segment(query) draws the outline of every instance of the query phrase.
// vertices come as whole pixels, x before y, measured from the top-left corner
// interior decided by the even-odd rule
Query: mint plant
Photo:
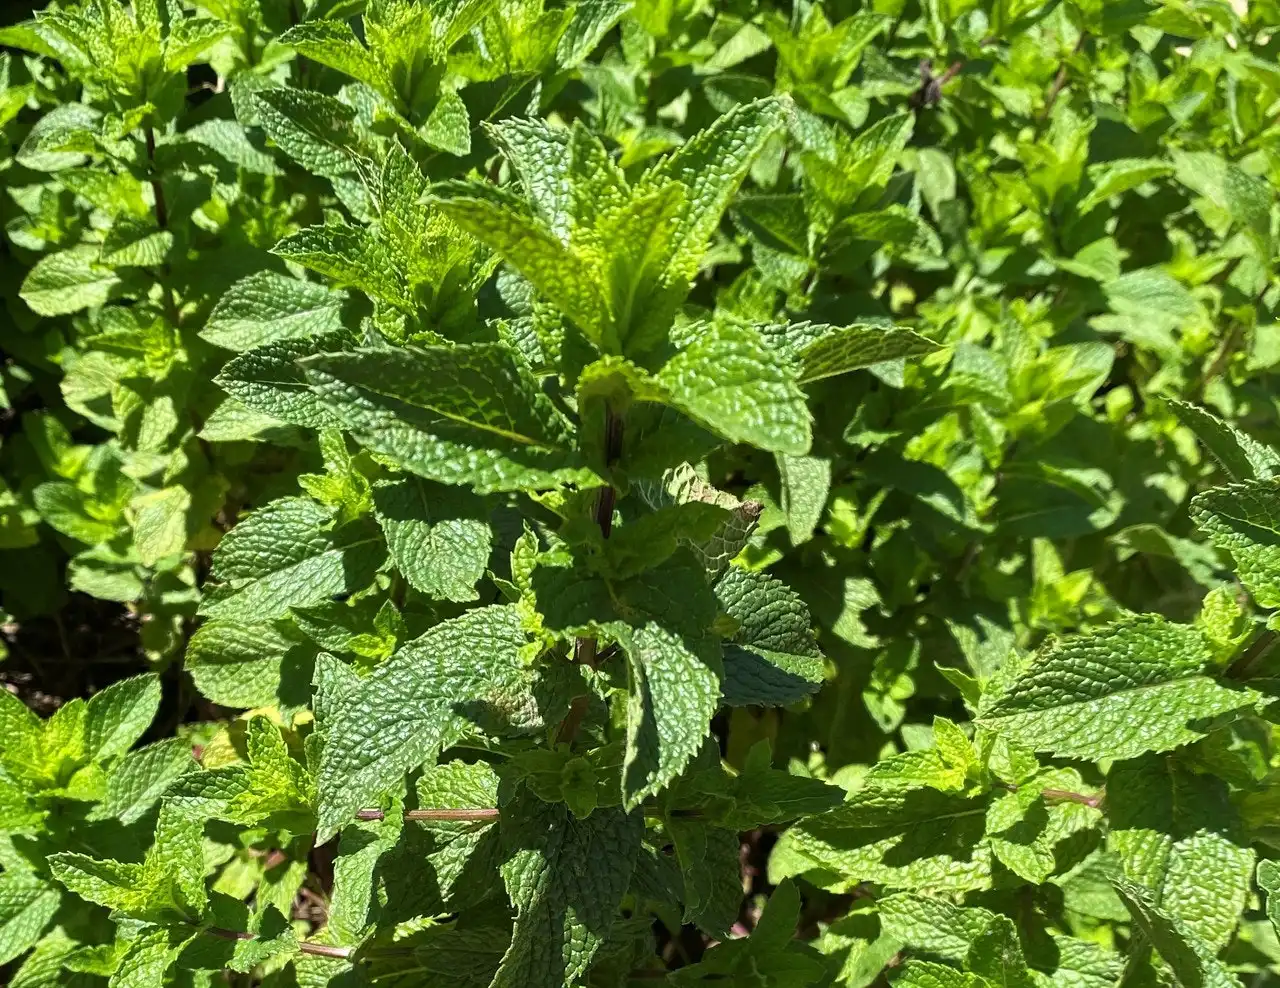
[[[0,982],[17,986],[609,985],[944,986],[1264,983],[1280,970],[1274,907],[1275,450],[1275,8],[1273,4],[467,2],[120,4],[60,2],[3,31],[0,81],[7,314],[0,397]]]

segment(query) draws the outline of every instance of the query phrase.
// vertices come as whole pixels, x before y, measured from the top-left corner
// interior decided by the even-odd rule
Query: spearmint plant
[[[1275,162],[1275,4],[951,2],[290,2],[54,3],[5,33],[0,80],[7,315],[0,375],[0,768],[0,983],[36,986],[628,986],[648,983],[933,988],[1259,985],[1279,974],[1274,716],[1277,585]]]

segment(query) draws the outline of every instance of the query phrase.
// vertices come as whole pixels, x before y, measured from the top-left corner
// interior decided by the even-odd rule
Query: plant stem
[[[1226,669],[1225,677],[1232,680],[1243,681],[1252,678],[1261,664],[1271,655],[1280,641],[1275,631],[1267,630],[1262,632],[1246,650]]]
[[[499,817],[499,810],[495,808],[437,808],[435,809],[412,809],[404,812],[403,819],[408,820],[448,822],[476,822],[494,820]],[[356,819],[370,821],[379,821],[385,819],[385,812],[380,809],[362,809],[356,812]]]
[[[164,230],[168,229],[169,217],[167,205],[161,181],[155,165],[155,154],[156,144],[153,126],[149,123],[144,126],[144,136],[148,165],[149,180],[153,193],[155,215],[159,229]],[[177,330],[180,318],[177,305],[167,280],[167,265],[162,265],[157,279],[166,313],[172,326]]]
[[[1064,59],[1046,96],[1045,105],[1041,114],[1041,120],[1047,120],[1060,93],[1065,86],[1068,78],[1068,60]],[[1077,42],[1068,58],[1081,52],[1088,38],[1087,32],[1082,31]]]
[[[606,404],[604,428],[604,457],[606,466],[612,466],[621,457],[623,436],[623,421],[610,405]],[[556,731],[555,743],[571,743],[588,711],[590,703],[590,694],[583,694],[573,698],[568,712]],[[610,483],[599,489],[595,506],[594,517],[603,538],[608,539],[611,533],[613,514],[617,492]],[[580,637],[575,640],[574,651],[574,661],[593,670],[598,666],[598,641],[593,637]]]
[[[153,193],[155,213],[158,227],[163,230],[168,228],[168,210],[160,178],[155,169],[155,154],[156,144],[153,126],[149,123],[144,126],[144,134],[150,182]]]
[[[1048,801],[1061,802],[1073,802],[1093,808],[1101,808],[1105,794],[1101,792],[1091,795],[1072,791],[1053,789],[1046,789],[1041,792],[1041,796]]]
[[[354,952],[354,948],[334,946],[306,941],[301,941],[298,945],[300,951],[304,953],[331,958],[342,959],[349,959]],[[259,938],[256,934],[242,931],[236,931],[215,927],[208,927],[203,930],[210,935],[223,939],[234,940],[254,940]]]

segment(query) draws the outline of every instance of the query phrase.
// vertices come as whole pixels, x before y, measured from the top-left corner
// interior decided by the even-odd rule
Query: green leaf
[[[730,567],[716,585],[716,594],[721,608],[738,623],[738,629],[724,644],[724,702],[732,706],[761,705],[777,706],[795,702],[817,691],[825,677],[825,666],[812,630],[812,617],[799,595],[768,575]]]
[[[155,674],[145,674],[116,682],[92,697],[87,704],[85,716],[86,749],[88,756],[98,761],[104,761],[126,753],[150,725],[159,707],[161,696],[159,677]]]
[[[0,964],[6,964],[35,946],[60,905],[62,896],[57,888],[18,871],[5,871],[0,877]]]
[[[1280,890],[1280,864],[1271,860],[1263,860],[1258,863],[1257,872],[1257,882],[1260,888],[1267,893],[1266,900],[1266,910],[1268,918],[1274,928],[1280,931],[1280,900],[1277,900],[1277,894]]]
[[[1172,174],[1175,170],[1170,163],[1150,158],[1125,158],[1092,165],[1089,169],[1089,176],[1093,186],[1077,206],[1079,214],[1083,215],[1105,201],[1153,180]]]
[[[430,146],[457,156],[465,156],[471,152],[471,123],[464,100],[455,92],[447,92],[441,96],[422,129],[423,138]]]
[[[19,295],[33,311],[42,316],[65,315],[105,304],[120,281],[113,271],[98,265],[98,248],[87,245],[81,245],[59,252],[50,254],[40,259],[23,280]]]
[[[413,304],[402,269],[386,243],[369,230],[338,222],[305,228],[284,238],[272,248],[272,253],[301,265],[331,279],[339,285],[356,287],[372,298],[384,301],[403,311],[411,311]]]
[[[1280,474],[1280,455],[1237,428],[1198,406],[1182,401],[1168,400],[1168,404],[1182,424],[1191,430],[1227,472],[1232,481],[1266,480]]]
[[[331,19],[320,19],[294,25],[276,39],[277,43],[293,48],[298,54],[365,83],[392,101],[396,99],[395,89],[378,62],[360,42],[349,25],[345,22]]]
[[[955,963],[962,963],[975,940],[991,923],[995,914],[984,908],[959,906],[941,897],[898,893],[880,899],[878,906],[882,928],[889,935],[901,943]]]
[[[567,482],[589,483],[593,475],[577,464],[572,428],[529,371],[500,344],[474,344],[469,346],[366,350],[316,356],[302,362],[317,397],[364,444],[397,460],[406,469],[437,483],[469,484],[479,493],[553,486]]]
[[[199,612],[209,618],[259,623],[281,617],[289,607],[316,603],[332,596],[365,587],[383,563],[386,553],[381,538],[361,524],[333,531],[331,510],[301,498],[280,498],[248,516],[223,538],[214,554],[209,578],[221,584],[208,591]]]
[[[492,988],[557,988],[579,982],[608,935],[630,881],[644,829],[642,816],[615,808],[602,808],[580,821],[561,804],[547,804],[525,794],[507,805],[499,827],[507,858],[502,867],[503,879],[516,912],[511,943],[492,982]]]
[[[259,122],[269,138],[307,171],[324,176],[337,176],[353,171],[352,149],[357,145],[353,125],[357,112],[353,107],[334,98],[311,90],[281,87],[259,90],[252,95]]]
[[[377,484],[373,493],[376,515],[385,534],[391,558],[412,587],[437,599],[463,602],[477,599],[476,583],[483,577],[487,566],[493,534],[486,519],[487,509],[482,499],[456,488],[432,484],[414,476]]]
[[[187,518],[192,506],[192,493],[183,486],[171,486],[141,494],[131,501],[130,508],[133,514],[134,546],[140,560],[147,566],[154,566],[163,559],[183,552],[187,543]]]
[[[1270,608],[1280,606],[1280,480],[1268,479],[1246,481],[1204,491],[1192,498],[1191,513],[1198,527],[1208,535],[1211,542],[1220,549],[1230,552],[1236,562],[1239,578],[1260,606]]]
[[[1240,982],[1214,957],[1213,952],[1176,921],[1153,903],[1149,890],[1138,884],[1117,878],[1113,883],[1122,901],[1133,919],[1135,926],[1169,966],[1176,982],[1182,988],[1238,988]]]
[[[1012,920],[1002,915],[995,915],[984,930],[975,937],[966,956],[966,968],[989,984],[1006,986],[1010,988],[1036,988],[1036,984],[1027,965],[1018,936],[1018,931]]]
[[[212,344],[241,353],[281,340],[324,336],[342,331],[341,310],[346,295],[317,284],[267,271],[260,271],[238,281],[218,301],[200,333],[201,337]]]
[[[1172,155],[1177,179],[1193,191],[1209,200],[1256,239],[1259,249],[1269,255],[1271,248],[1271,229],[1270,214],[1274,196],[1271,186],[1263,179],[1247,172],[1213,152],[1173,150]]]
[[[1149,889],[1152,903],[1215,952],[1226,946],[1234,933],[1248,898],[1255,857],[1231,801],[1227,785],[1220,779],[1188,770],[1174,755],[1149,755],[1113,765],[1107,779],[1108,848],[1119,857],[1126,878]]]
[[[154,806],[172,783],[185,774],[198,768],[193,756],[191,743],[181,738],[170,738],[129,752],[111,772],[107,780],[106,794],[94,813],[95,817],[114,818],[127,825],[141,818]]]
[[[512,204],[478,196],[457,195],[440,201],[440,209],[462,228],[487,245],[523,275],[538,292],[578,326],[588,338],[612,350],[613,316],[603,291],[602,278],[596,258],[561,240],[533,217],[522,212]]]
[[[536,730],[550,714],[535,691],[535,673],[521,658],[528,641],[516,607],[490,605],[437,625],[404,647],[368,677],[333,698],[324,728],[326,741],[319,774],[319,839],[332,835],[361,808],[372,804],[401,783],[406,772],[424,763],[468,733],[478,729],[517,732]]]
[[[802,455],[808,452],[811,441],[811,421],[804,397],[796,382],[795,370],[784,357],[766,347],[757,331],[747,326],[714,323],[691,330],[693,342],[670,359],[657,375],[657,382],[668,391],[671,403],[730,441],[751,443],[759,448],[785,454]]]
[[[909,330],[870,325],[854,325],[847,327],[806,327],[805,336],[820,328],[826,330],[802,348],[799,354],[801,364],[800,383],[806,383],[868,367],[887,361],[926,355],[941,349],[936,343]]]
[[[817,457],[778,455],[776,459],[781,487],[780,505],[786,516],[792,545],[800,545],[810,540],[824,513],[831,482],[831,461]]]
[[[681,285],[696,274],[707,246],[731,200],[766,141],[783,126],[783,104],[775,98],[767,98],[738,106],[722,116],[648,171],[637,184],[637,192],[642,193],[669,181],[677,181],[689,190],[684,206],[672,232],[671,239],[678,246],[669,262],[663,279],[670,285]]]
[[[241,354],[228,361],[215,379],[215,383],[244,406],[286,423],[316,429],[339,428],[342,418],[313,393],[298,361],[314,354],[343,346],[346,340],[342,334],[327,337],[278,340]]]
[[[614,583],[586,580],[569,568],[538,567],[533,576],[534,591],[547,628],[568,636],[605,634],[616,641],[628,657],[629,699],[627,707],[627,751],[623,769],[624,806],[631,808],[666,786],[701,748],[720,697],[720,648],[710,630],[715,614],[715,600],[707,584],[704,569],[688,551],[679,551],[661,566]]]
[[[664,826],[673,843],[684,882],[684,922],[694,923],[715,939],[726,939],[737,918],[742,903],[743,891],[740,875],[741,845],[737,832],[721,827],[714,827],[695,819],[668,816]]]
[[[770,881],[800,875],[832,891],[848,891],[863,882],[876,882],[890,888],[908,890],[925,889],[961,892],[990,886],[992,858],[983,841],[989,799],[896,785],[868,785],[852,793],[842,806],[796,824],[782,836],[769,864]]]
[[[1201,738],[1203,733],[1187,726],[1189,721],[1197,721],[1252,705],[1257,696],[1249,690],[1227,688],[1201,673],[1213,654],[1202,632],[1193,626],[1176,625],[1154,615],[1138,615],[1121,620],[1097,632],[1076,636],[1053,645],[1022,671],[994,701],[980,711],[979,724],[1027,747],[1065,757],[1089,759],[1133,758],[1146,752],[1165,751]]]
[[[43,520],[57,531],[71,539],[91,545],[111,540],[120,528],[119,518],[102,518],[103,511],[92,494],[87,493],[71,483],[54,481],[42,484],[35,488],[32,499]]]
[[[210,620],[201,625],[188,643],[184,664],[201,694],[213,702],[227,707],[247,709],[277,705],[283,710],[306,708],[309,699],[311,671],[317,649],[286,624],[255,623],[243,620]]]

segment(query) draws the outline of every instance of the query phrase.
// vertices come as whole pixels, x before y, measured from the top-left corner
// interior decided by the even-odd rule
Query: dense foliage
[[[1280,177],[1280,3],[1213,0],[794,0],[578,0],[57,0],[0,33],[5,302],[0,417],[0,976],[12,988],[244,985],[547,988],[651,983],[926,988],[1255,988],[1280,971],[1280,763],[1272,699],[1280,693],[1280,342],[1275,193]]]

